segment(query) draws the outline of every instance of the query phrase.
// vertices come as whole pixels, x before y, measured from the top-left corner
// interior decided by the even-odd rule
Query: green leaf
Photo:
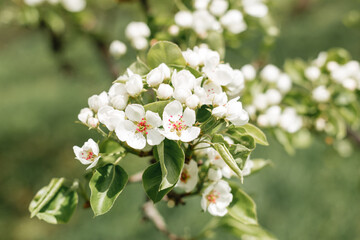
[[[155,203],[160,201],[168,192],[172,190],[172,189],[175,185],[165,189],[159,191],[161,182],[162,182],[162,174],[161,169],[160,162],[156,162],[148,167],[144,172],[142,177],[143,181],[143,186],[148,197]]]
[[[211,141],[214,143],[223,143],[228,149],[229,147],[229,143],[225,141],[224,137],[220,134],[215,134],[212,139]]]
[[[252,151],[245,146],[241,144],[234,144],[229,147],[229,151],[235,160],[235,162],[239,165],[241,169],[244,167],[248,157]]]
[[[269,233],[260,226],[255,224],[245,224],[240,222],[236,219],[229,216],[228,216],[221,219],[221,223],[223,228],[224,228],[233,234],[233,235],[238,237],[242,239],[249,238],[249,239],[266,240],[276,240],[276,238]]]
[[[179,47],[175,44],[167,41],[160,41],[158,42],[152,46],[148,53],[147,57],[147,61],[150,68],[155,68],[161,64],[162,63],[164,63],[168,65],[175,65],[184,66],[185,68],[186,62]]]
[[[265,135],[260,129],[253,125],[249,123],[240,127],[246,130],[245,131],[255,139],[256,143],[258,143],[262,145],[269,145],[267,139]]]
[[[279,142],[285,149],[288,154],[293,155],[295,152],[295,150],[291,143],[291,142],[287,134],[281,129],[274,129],[274,133],[276,138]]]
[[[89,186],[91,190],[90,204],[93,211],[96,216],[104,214],[109,211],[112,207],[115,201],[120,194],[124,188],[128,180],[128,176],[124,169],[117,165],[109,164],[105,166],[97,169],[93,175],[89,183]]]
[[[31,202],[29,208],[30,213],[31,211],[31,218],[35,216],[40,219],[52,224],[65,223],[69,221],[72,215],[75,210],[78,203],[78,196],[76,191],[71,187],[65,186],[64,184],[65,178],[53,178],[49,184],[49,185],[40,189]]]
[[[211,112],[211,110],[210,106],[206,105],[202,105],[200,109],[197,110],[196,115],[196,120],[201,123],[205,122],[207,120],[211,117],[212,117]]]
[[[241,181],[243,178],[242,172],[241,170],[237,164],[233,157],[225,145],[226,144],[220,143],[213,143],[212,145],[214,149],[218,152],[227,165],[241,178]]]
[[[160,163],[162,175],[162,181],[159,188],[159,191],[169,188],[176,184],[180,176],[185,160],[185,156],[183,151],[175,141],[165,139],[165,140],[154,148],[154,156]]]
[[[232,186],[232,188],[233,200],[228,208],[228,212],[230,216],[231,216],[242,223],[247,224],[257,224],[257,220],[256,207],[255,203],[251,197],[249,196],[243,191],[237,187],[236,186]]]
[[[136,60],[138,61],[136,61],[130,65],[129,69],[134,73],[140,75],[146,75],[150,70],[146,64],[139,59]]]
[[[108,139],[104,141],[100,144],[100,152],[103,153],[111,154],[112,153],[116,153],[121,152],[126,150],[121,146],[121,144],[116,141],[109,139]]]
[[[162,117],[165,106],[171,101],[155,101],[157,102],[150,103],[145,105],[144,107],[145,111],[151,111],[157,113]]]
[[[261,159],[250,159],[252,160],[254,165],[253,166],[251,169],[251,174],[258,172],[264,168],[273,164],[271,160]]]

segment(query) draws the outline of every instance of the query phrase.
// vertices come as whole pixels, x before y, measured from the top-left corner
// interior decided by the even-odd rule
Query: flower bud
[[[99,122],[100,121],[96,118],[92,117],[90,117],[87,122],[89,124],[87,125],[93,128],[96,128],[98,126]]]
[[[116,57],[120,57],[124,55],[126,53],[127,49],[126,45],[123,42],[116,40],[110,44],[109,51],[112,56]]]
[[[199,65],[201,60],[199,54],[196,52],[189,49],[187,50],[182,52],[182,54],[186,61],[188,65],[194,68],[198,66]]]
[[[78,115],[78,118],[82,123],[87,124],[88,119],[94,115],[91,109],[89,108],[83,108]]]
[[[146,38],[142,37],[137,37],[139,38],[132,39],[131,43],[134,48],[138,50],[143,50],[147,48],[148,46],[148,42]]]
[[[277,82],[277,87],[280,91],[282,93],[286,93],[290,90],[292,86],[292,82],[290,78],[287,74],[283,73],[284,74],[281,74]]]
[[[259,94],[255,95],[253,102],[253,104],[256,108],[256,109],[260,110],[264,110],[266,109],[268,105],[267,98],[265,94]]]
[[[267,102],[270,105],[275,105],[280,103],[282,99],[282,96],[278,90],[274,89],[268,89],[265,94],[266,94]]]
[[[62,0],[61,2],[63,6],[67,11],[72,12],[79,12],[85,9],[86,5],[86,1],[84,0]]]
[[[306,77],[307,78],[311,81],[315,81],[316,80],[320,77],[321,73],[320,69],[314,66],[311,66],[305,69],[305,73],[304,73]]]
[[[186,98],[186,102],[185,102],[187,107],[192,108],[190,109],[194,109],[199,106],[200,101],[199,97],[196,95],[194,94],[190,96],[191,97]]]
[[[104,91],[99,95],[95,95],[91,96],[88,100],[88,104],[91,109],[95,112],[96,112],[103,106],[104,106],[108,105],[109,101],[107,93]]]
[[[315,88],[312,93],[313,99],[318,102],[327,102],[330,98],[330,93],[326,88],[325,86],[320,86],[316,88]]]
[[[242,72],[246,81],[251,81],[255,79],[256,75],[256,71],[254,67],[252,65],[248,64],[246,65],[244,65],[241,69]]]
[[[227,112],[227,110],[225,106],[218,106],[220,107],[215,107],[212,111],[212,115],[218,118],[224,118]]]
[[[187,98],[191,96],[192,94],[190,90],[185,88],[175,88],[174,94],[174,98],[177,100],[182,103],[185,103]]]
[[[141,92],[143,88],[143,84],[141,76],[137,74],[132,74],[134,75],[130,76],[128,81],[127,81],[125,86],[127,91],[130,96],[134,97],[138,96]]]
[[[162,69],[156,68],[152,70],[151,70],[146,77],[148,85],[151,87],[155,87],[159,85],[159,84],[163,82],[164,78],[164,75],[161,70]]]
[[[228,101],[228,99],[226,93],[223,92],[219,94],[215,94],[214,98],[213,99],[213,105],[216,106],[221,106],[225,105]]]
[[[180,30],[178,26],[176,25],[171,25],[168,30],[169,34],[172,36],[178,36]]]
[[[187,11],[179,11],[175,16],[175,22],[178,26],[186,28],[187,27],[191,27],[192,25],[193,20],[193,16],[192,16],[191,12]]]
[[[229,4],[227,0],[213,0],[211,4],[209,9],[212,14],[216,16],[220,16],[224,14],[228,8],[229,6]]]
[[[160,99],[168,99],[172,97],[174,91],[172,87],[168,84],[160,84],[159,88],[157,90],[157,97]]]
[[[209,180],[216,182],[220,180],[222,178],[222,174],[221,169],[216,169],[210,168],[208,172],[208,176]]]
[[[221,24],[229,31],[234,34],[238,34],[246,30],[247,26],[245,22],[244,21],[242,13],[238,10],[233,9],[226,12],[227,13],[220,18],[220,20]]]
[[[260,75],[261,79],[267,82],[273,83],[277,81],[280,75],[280,70],[275,66],[270,64],[266,66],[265,66],[261,72]]]
[[[126,37],[130,40],[132,40],[140,38],[144,38],[149,37],[151,33],[149,27],[143,22],[132,22],[127,25],[125,32]]]

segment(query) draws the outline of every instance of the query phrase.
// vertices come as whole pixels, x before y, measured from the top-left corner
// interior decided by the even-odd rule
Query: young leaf
[[[129,68],[133,73],[137,74],[143,76],[141,75],[146,75],[150,70],[146,64],[144,63],[139,59],[138,60],[132,63]]]
[[[255,139],[256,143],[258,143],[262,145],[268,145],[268,142],[266,136],[260,129],[253,125],[249,123],[240,127],[246,130],[245,131]]]
[[[174,186],[174,185],[168,188],[162,190],[158,190],[160,189],[160,185],[162,181],[162,174],[161,169],[160,162],[156,162],[148,167],[144,172],[142,177],[143,181],[143,186],[148,197],[155,203],[160,201],[169,191],[171,191]]]
[[[167,41],[160,41],[158,42],[152,46],[148,53],[147,57],[147,61],[150,68],[154,68],[158,66],[162,63],[164,63],[168,65],[174,65],[185,66],[186,62],[179,47],[175,44]]]
[[[259,159],[252,159],[254,165],[253,166],[251,169],[251,174],[255,173],[270,165],[272,165],[272,161],[271,160]]]
[[[237,187],[233,186],[232,188],[233,200],[231,204],[228,208],[228,214],[242,223],[247,224],[257,224],[256,206],[255,203],[251,197],[247,195],[247,194]]]
[[[155,101],[157,102],[153,102],[145,105],[144,107],[145,111],[151,111],[157,113],[162,117],[163,112],[165,107],[170,101]]]
[[[245,166],[246,161],[248,157],[252,151],[253,150],[248,149],[248,148],[241,144],[234,144],[229,147],[229,151],[235,160],[235,161],[237,164],[242,166],[241,169]]]
[[[252,237],[252,239],[271,240],[276,240],[276,238],[269,233],[260,226],[256,224],[245,224],[240,222],[236,219],[231,217],[232,216],[228,216],[221,219],[221,226],[232,233],[233,235],[238,237],[242,239],[246,236],[247,237]]]
[[[212,145],[215,150],[217,151],[228,166],[242,179],[243,179],[242,171],[241,170],[237,164],[233,157],[225,145],[226,144],[220,143],[213,143]]]
[[[276,138],[279,142],[282,146],[283,145],[286,151],[289,155],[293,155],[295,152],[295,150],[291,143],[291,142],[288,136],[283,130],[279,129],[274,129],[274,133]]]
[[[163,142],[154,148],[155,157],[160,163],[162,175],[162,181],[159,188],[159,191],[169,188],[176,184],[179,178],[184,164],[185,156],[183,151],[175,141],[165,139]]]
[[[69,221],[72,215],[75,210],[78,203],[78,196],[76,191],[70,187],[64,185],[64,178],[55,178],[51,180],[49,185],[40,189],[31,202],[29,208],[30,213],[31,211],[31,217],[35,216],[40,219],[52,224],[65,223]]]
[[[96,216],[104,214],[109,211],[112,207],[115,201],[120,194],[124,188],[128,180],[128,176],[124,169],[117,165],[109,164],[105,166],[97,169],[93,175],[89,183],[89,186],[91,190],[90,204],[93,211]]]

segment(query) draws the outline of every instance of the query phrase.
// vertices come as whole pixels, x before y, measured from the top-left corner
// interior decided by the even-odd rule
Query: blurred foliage
[[[166,239],[163,235],[155,230],[150,222],[144,220],[140,210],[144,197],[141,184],[131,184],[119,198],[110,214],[93,219],[89,209],[79,209],[68,225],[53,226],[30,218],[27,207],[34,194],[41,186],[46,185],[51,177],[64,176],[71,179],[84,173],[83,167],[74,160],[72,146],[84,142],[89,136],[87,129],[74,123],[80,108],[86,105],[87,97],[109,87],[113,80],[91,42],[83,36],[75,35],[64,53],[76,69],[71,75],[58,71],[57,63],[48,47],[47,36],[40,31],[32,31],[0,25],[0,134],[0,180],[1,184],[0,203],[0,225],[1,239]],[[288,156],[280,146],[270,139],[270,146],[259,150],[257,155],[273,159],[274,167],[264,170],[263,174],[247,178],[244,187],[257,203],[259,222],[280,239],[357,239],[360,235],[360,210],[357,206],[360,200],[360,150],[356,149],[351,157],[342,159],[322,141],[316,139],[309,149],[296,152],[295,156]],[[287,58],[301,57],[305,59],[314,58],[320,51],[335,47],[348,49],[355,59],[360,60],[360,32],[353,28],[347,28],[342,21],[344,16],[359,6],[359,2],[352,0],[312,0],[304,11],[293,11],[298,0],[276,0],[272,7],[276,12],[275,16],[280,23],[281,34],[271,54],[271,61],[281,66]],[[187,207],[179,207],[169,210],[164,202],[159,203],[159,207],[167,222],[171,231],[184,236],[198,233],[209,222],[210,216],[201,212],[199,198],[195,197],[187,200]],[[140,6],[126,3],[115,15],[119,18],[113,25],[106,25],[107,30],[116,37],[121,37],[126,24],[140,14]],[[254,60],[249,49],[256,44],[247,42],[237,51],[228,51],[226,58],[235,68]],[[141,160],[126,159],[129,175],[145,165]],[[211,236],[215,239],[234,239],[223,228]],[[122,59],[120,68],[128,65],[133,61],[131,52]],[[159,5],[158,11],[167,11]]]

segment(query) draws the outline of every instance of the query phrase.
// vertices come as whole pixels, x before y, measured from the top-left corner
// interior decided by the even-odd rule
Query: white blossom
[[[318,102],[327,102],[330,98],[330,93],[325,86],[321,85],[313,90],[312,95],[313,99]]]
[[[195,188],[197,184],[199,179],[198,174],[198,168],[197,163],[193,160],[189,160],[191,161],[187,164],[184,164],[184,166],[178,182],[176,186],[182,189],[184,189],[185,192],[190,192]]]
[[[148,73],[146,78],[148,83],[150,87],[155,87],[162,83],[165,79],[170,78],[170,70],[166,64],[162,63],[159,66],[153,69]]]
[[[290,78],[287,74],[283,73],[279,76],[277,83],[277,87],[280,91],[282,93],[286,93],[290,91],[292,86],[292,82]]]
[[[191,27],[193,22],[193,17],[191,12],[187,11],[180,11],[175,14],[175,22],[178,26],[186,28],[187,27]]]
[[[172,85],[173,85],[175,89],[180,89],[180,88],[192,90],[194,87],[194,83],[196,82],[196,78],[195,77],[190,71],[186,70],[182,70],[178,72],[175,70],[172,75],[171,79]]]
[[[201,204],[201,206],[204,211],[208,211],[211,215],[218,216],[224,216],[227,212],[227,208],[231,202],[233,198],[233,196],[231,193],[231,189],[229,185],[226,181],[222,180],[220,180],[217,182],[212,184],[206,188],[202,195]]]
[[[84,0],[61,0],[63,6],[67,11],[72,12],[79,12],[85,9],[86,5],[86,1]]]
[[[184,58],[188,65],[195,68],[196,67],[200,64],[201,60],[199,53],[190,49],[186,49],[188,50],[182,52],[182,54]]]
[[[208,172],[208,176],[209,180],[216,182],[220,180],[222,178],[222,174],[221,169],[217,168],[217,169],[210,168]]]
[[[164,109],[163,116],[163,125],[164,129],[162,133],[165,137],[171,140],[180,140],[183,142],[190,142],[197,138],[200,133],[200,128],[194,126],[196,119],[195,111],[187,107],[183,113],[183,108],[180,102],[175,100],[166,105]]]
[[[137,74],[132,74],[134,75],[131,75],[125,85],[125,87],[127,91],[130,96],[135,97],[139,95],[142,92],[143,88],[143,82],[141,76]]]
[[[221,24],[229,31],[234,34],[238,34],[246,30],[247,28],[247,26],[243,19],[243,15],[242,14],[239,10],[233,9],[225,13],[226,14],[222,16],[220,20]]]
[[[109,104],[109,99],[108,95],[104,90],[102,93],[98,95],[94,95],[89,98],[88,100],[88,104],[90,108],[91,109],[95,112],[96,112],[103,106],[105,106]]]
[[[256,71],[254,67],[252,65],[248,64],[246,65],[244,65],[241,69],[242,72],[246,81],[251,81],[255,79],[256,75]]]
[[[162,124],[161,118],[158,114],[151,111],[145,111],[144,106],[137,104],[129,104],[125,110],[125,114],[128,120],[124,120],[121,124],[118,124],[115,130],[117,136],[119,140],[124,141],[131,147],[135,149],[143,149],[147,143],[152,146],[160,144],[164,138],[161,134],[159,128]]]
[[[120,57],[124,55],[126,53],[127,49],[126,45],[122,42],[118,40],[114,40],[110,45],[109,50],[110,54],[115,57]]]
[[[274,89],[268,89],[265,94],[267,99],[267,103],[270,105],[275,105],[280,103],[282,99],[282,95],[281,94],[278,90]]]
[[[176,25],[171,25],[168,30],[169,34],[172,36],[178,36],[178,35],[180,31],[179,27]]]
[[[265,66],[261,72],[260,71],[260,75],[261,79],[267,82],[271,83],[275,83],[278,79],[279,78],[281,73],[279,69],[275,66],[270,64],[266,66]]]
[[[261,1],[263,0],[243,0],[244,10],[248,15],[255,17],[262,18],[266,16],[268,12],[268,7]]]
[[[286,108],[285,108],[280,118],[279,126],[289,133],[294,133],[296,132],[302,127],[303,123],[302,118],[298,115],[297,114],[295,109],[290,107]]]
[[[192,95],[187,98],[186,99],[185,103],[187,107],[189,107],[191,109],[195,109],[199,106],[200,100],[198,96],[194,94]]]
[[[148,46],[148,40],[144,37],[140,37],[133,39],[131,42],[132,46],[136,49],[139,50],[143,50],[147,48]]]
[[[229,121],[236,126],[241,126],[246,124],[249,120],[249,116],[247,112],[242,108],[242,103],[238,101],[239,97],[238,97],[229,101],[226,105],[227,113],[226,112],[226,117],[225,119]]]
[[[209,9],[212,14],[216,16],[220,16],[224,14],[228,8],[229,6],[229,4],[227,0],[213,0],[211,4],[210,5]]]
[[[78,118],[82,123],[87,124],[88,124],[88,120],[89,118],[94,116],[94,115],[93,111],[89,108],[83,108],[82,110],[81,108],[79,115],[78,113]]]
[[[42,4],[45,0],[24,0],[24,3],[29,6],[34,6]]]
[[[192,27],[197,34],[202,38],[204,38],[207,36],[207,32],[211,30],[220,30],[221,27],[219,23],[214,16],[210,14],[207,10],[198,10],[193,13],[193,20]]]
[[[174,90],[173,89],[169,84],[160,84],[157,90],[156,89],[157,96],[159,99],[163,99],[165,100],[171,98],[173,95]]]
[[[128,102],[129,95],[126,89],[125,84],[119,83],[114,83],[109,90],[109,92],[108,92],[110,104],[115,108],[121,110],[125,109],[126,106]]]
[[[112,107],[108,106],[104,106],[100,108],[98,112],[98,117],[99,121],[107,127],[109,131],[114,131],[117,126],[118,125],[122,123],[125,119],[125,113],[122,111],[117,110]]]
[[[267,98],[265,94],[261,93],[260,94],[256,94],[254,97],[253,101],[253,105],[256,109],[261,110],[265,110],[268,106]]]
[[[90,165],[86,168],[87,170],[93,168],[97,163],[100,157],[99,154],[99,149],[98,145],[93,139],[89,139],[88,141],[84,143],[84,144],[81,148],[77,146],[74,146],[73,149],[74,153],[76,157],[81,163],[85,165]]]
[[[195,0],[194,3],[194,5],[195,9],[199,9],[198,10],[202,9],[206,9],[208,7],[210,0]]]
[[[309,66],[311,67],[306,68],[304,73],[306,77],[307,78],[311,81],[315,81],[316,80],[320,77],[321,73],[320,69],[318,67],[314,66]]]
[[[150,30],[146,23],[142,22],[130,22],[127,26],[125,32],[126,37],[130,40],[131,40],[139,38],[145,38],[150,36]]]

